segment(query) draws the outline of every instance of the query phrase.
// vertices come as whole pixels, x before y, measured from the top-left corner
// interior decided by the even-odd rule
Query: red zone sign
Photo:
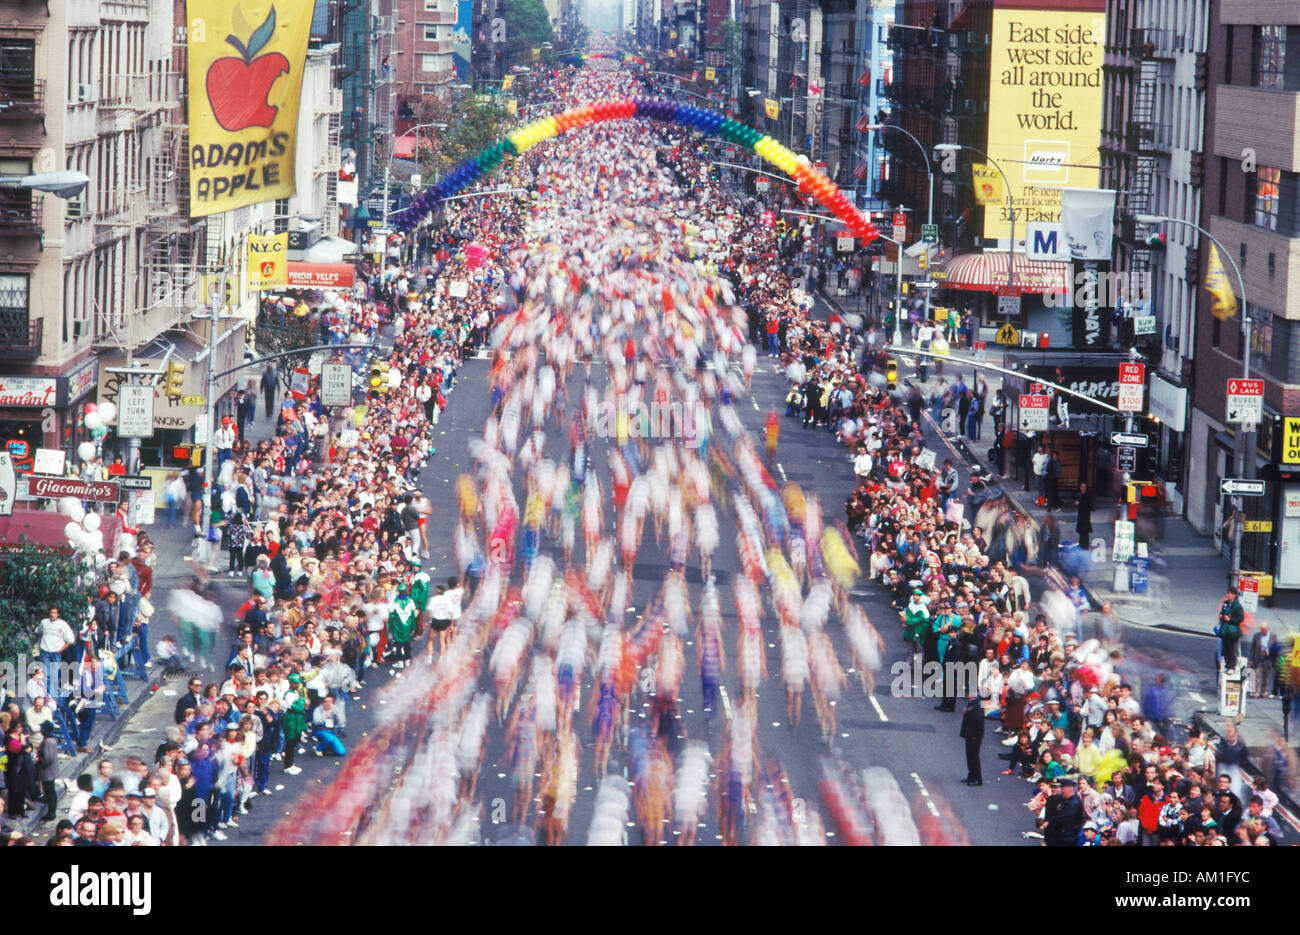
[[[30,475],[28,485],[28,493],[29,499],[61,498],[67,496],[82,500],[105,502],[117,502],[120,496],[118,482],[88,482],[75,479],[38,475]]]

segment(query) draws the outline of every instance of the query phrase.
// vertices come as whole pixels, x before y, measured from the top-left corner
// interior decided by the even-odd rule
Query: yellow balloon
[[[552,138],[558,135],[559,130],[557,122],[553,116],[549,117],[542,121],[546,138]]]

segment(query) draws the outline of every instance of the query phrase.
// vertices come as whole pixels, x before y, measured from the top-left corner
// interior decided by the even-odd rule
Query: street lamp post
[[[870,124],[866,129],[875,131],[890,129],[900,131],[916,144],[924,159],[928,177],[928,198],[927,225],[933,225],[933,210],[934,180],[932,164],[928,153],[925,148],[914,135],[902,127],[894,124]],[[925,316],[928,321],[930,310],[930,290],[926,289],[924,298],[925,306]],[[929,246],[924,245],[927,258],[927,272],[929,257]],[[899,261],[901,266],[902,256],[900,251]]]
[[[1003,180],[1004,190],[1010,216],[1010,240],[1008,260],[1008,287],[1014,287],[1016,282],[1015,273],[1015,246],[1016,216],[1011,188],[1008,178],[1002,168],[988,154],[968,145],[960,144],[939,144],[935,146],[935,151],[952,152],[964,149],[972,152],[981,157],[998,171]]]
[[[446,129],[448,125],[441,123],[426,123],[413,126],[396,138],[390,150],[386,165],[384,177],[382,226],[387,231],[389,222],[389,192],[392,163],[396,148],[396,142],[422,129],[436,128]],[[417,156],[418,154],[418,137],[417,139]]]
[[[1237,263],[1221,242],[1206,229],[1191,221],[1179,218],[1149,214],[1137,214],[1134,219],[1137,223],[1151,225],[1167,223],[1178,224],[1192,228],[1209,239],[1228,262],[1236,278],[1241,297],[1242,309],[1242,327],[1244,335],[1243,377],[1249,379],[1252,344],[1253,320],[1248,311],[1244,279]],[[1253,454],[1253,439],[1256,432],[1244,422],[1241,429],[1235,433],[1234,448],[1234,470],[1238,476],[1254,477],[1256,473]],[[1231,566],[1231,584],[1236,585],[1239,579],[1241,568],[1241,548],[1242,526],[1240,500],[1235,506],[1238,514],[1234,523]]]

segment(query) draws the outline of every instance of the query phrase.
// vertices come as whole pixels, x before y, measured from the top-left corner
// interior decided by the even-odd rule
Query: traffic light
[[[167,365],[165,377],[165,395],[169,398],[179,398],[184,395],[184,386],[186,370],[186,365],[183,361],[171,360]]]
[[[898,362],[891,358],[886,360],[886,371],[887,389],[892,392],[898,388]]]
[[[376,359],[371,363],[370,390],[370,396],[386,395],[389,385],[388,373],[391,365],[386,361]]]
[[[1165,250],[1167,243],[1167,235],[1162,231],[1149,233],[1144,239],[1144,243],[1149,249],[1156,250]]]

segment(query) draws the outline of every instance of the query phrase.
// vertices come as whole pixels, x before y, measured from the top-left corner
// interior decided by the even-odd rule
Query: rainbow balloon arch
[[[509,156],[518,156],[544,141],[574,129],[611,120],[638,119],[677,124],[702,132],[714,134],[755,151],[761,158],[787,174],[797,183],[799,194],[814,197],[866,246],[881,235],[870,219],[855,208],[848,196],[834,183],[806,160],[762,132],[709,110],[662,99],[638,98],[601,102],[572,109],[528,123],[462,163],[440,181],[417,196],[411,205],[390,218],[395,229],[410,232],[441,203],[499,166]]]

